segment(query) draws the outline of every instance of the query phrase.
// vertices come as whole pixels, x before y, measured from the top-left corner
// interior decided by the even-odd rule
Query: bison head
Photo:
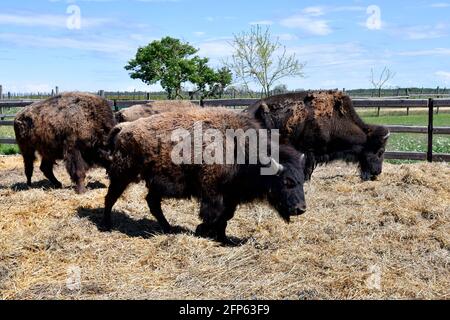
[[[275,170],[277,174],[269,177],[270,181],[270,186],[268,196],[269,203],[277,210],[282,218],[287,222],[289,222],[291,216],[297,216],[306,212],[306,205],[303,186],[304,182],[304,175],[305,157],[294,149],[281,146],[280,149],[280,163],[279,163],[272,159],[270,163],[278,169]]]
[[[361,154],[359,160],[361,172],[361,177],[363,181],[375,180],[381,174],[384,157],[385,149],[390,133],[386,128],[379,126],[375,127],[369,127],[367,131],[367,141]]]

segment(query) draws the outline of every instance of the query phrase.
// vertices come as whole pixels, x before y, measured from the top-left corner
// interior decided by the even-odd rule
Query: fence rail
[[[434,110],[443,107],[450,107],[450,99],[405,99],[401,98],[393,99],[353,99],[353,103],[356,108],[377,108],[379,113],[379,109],[396,108],[406,108],[409,115],[409,109],[418,108],[427,108],[429,116],[428,126],[402,126],[400,125],[386,126],[392,133],[415,133],[428,135],[428,150],[426,153],[416,152],[386,152],[386,159],[411,160],[443,161],[450,162],[450,154],[445,154],[433,153],[433,134],[450,135],[450,127],[433,127],[433,118]],[[3,113],[5,108],[18,108],[25,107],[39,100],[5,100],[0,102],[0,107],[1,111],[0,118],[0,126],[13,126],[13,121],[4,119],[14,117],[14,115]],[[252,105],[260,99],[218,99],[216,100],[203,100],[204,106],[216,107],[220,106],[229,107],[247,107]],[[122,108],[126,108],[136,104],[146,104],[154,100],[118,100],[109,100],[110,104],[116,111]],[[16,144],[15,139],[9,138],[0,138],[0,144]],[[191,102],[200,104],[200,101],[195,100]]]

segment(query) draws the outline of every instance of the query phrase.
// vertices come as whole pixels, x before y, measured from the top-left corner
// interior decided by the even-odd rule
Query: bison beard
[[[290,216],[304,213],[306,209],[303,190],[303,164],[302,155],[293,148],[285,145],[280,145],[280,157],[279,176],[261,176],[260,171],[263,166],[259,161],[256,165],[241,164],[227,165],[185,164],[177,165],[172,162],[171,153],[174,146],[171,140],[171,134],[175,129],[183,128],[192,133],[194,125],[200,121],[204,124],[204,130],[215,129],[225,134],[227,129],[259,129],[257,123],[248,117],[230,111],[217,109],[198,109],[182,112],[166,113],[128,123],[120,124],[113,129],[110,135],[111,165],[108,171],[111,183],[105,200],[104,225],[107,230],[111,229],[111,209],[130,183],[144,180],[149,191],[146,199],[151,212],[161,226],[164,232],[170,232],[171,228],[161,209],[162,198],[196,198],[200,200],[200,218],[204,222],[197,227],[197,235],[216,239],[222,242],[227,242],[225,231],[228,222],[233,216],[238,204],[266,198],[278,211],[284,220],[289,221]]]
[[[94,95],[78,93],[66,93],[40,102],[35,103],[21,111],[15,118],[14,127],[16,138],[24,160],[27,183],[30,187],[33,171],[33,165],[36,158],[36,151],[40,154],[42,158],[40,169],[57,189],[62,186],[53,173],[53,167],[57,160],[65,159],[67,170],[72,180],[76,185],[76,191],[82,194],[85,190],[84,181],[87,170],[94,165],[108,166],[102,155],[101,149],[106,148],[106,139],[110,131],[114,127],[115,123],[112,110],[107,101]]]
[[[263,127],[270,129],[279,129],[282,138],[285,142],[289,142],[306,155],[305,178],[309,180],[315,168],[318,164],[331,162],[337,160],[358,163],[361,170],[361,179],[366,180],[374,179],[381,174],[385,148],[389,135],[389,131],[385,127],[365,124],[357,114],[354,108],[350,97],[341,92],[335,91],[326,92],[300,92],[274,96],[259,101],[245,111],[260,122]]]

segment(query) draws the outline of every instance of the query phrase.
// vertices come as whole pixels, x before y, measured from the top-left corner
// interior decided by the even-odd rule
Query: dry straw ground
[[[105,233],[98,230],[107,180],[102,170],[94,170],[89,174],[90,192],[78,197],[72,189],[62,165],[56,170],[66,186],[64,190],[50,190],[39,171],[35,176],[36,185],[30,190],[25,190],[21,159],[17,157],[1,157],[0,163],[0,299],[179,299],[189,298],[234,299],[320,299],[401,298],[450,299],[450,167],[446,164],[386,165],[385,172],[378,182],[361,183],[354,168],[341,164],[318,169],[311,183],[306,185],[309,212],[288,225],[263,203],[240,207],[228,230],[229,234],[247,242],[238,247],[223,247],[212,241],[197,238],[191,234],[198,222],[196,201],[165,201],[163,208],[169,220],[180,227],[180,234],[162,235],[148,212],[144,199],[145,189],[142,184],[131,187],[115,208],[113,233]],[[77,267],[80,271],[81,286],[67,286],[67,279]]]

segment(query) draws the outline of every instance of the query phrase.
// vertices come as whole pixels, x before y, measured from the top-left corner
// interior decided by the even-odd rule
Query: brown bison
[[[25,108],[17,114],[14,123],[14,128],[17,142],[20,148],[24,161],[27,183],[30,187],[33,170],[33,164],[36,158],[37,151],[42,158],[40,169],[56,188],[61,188],[61,184],[54,175],[53,168],[56,161],[61,159],[65,160],[67,170],[72,180],[76,185],[77,194],[85,192],[84,180],[87,170],[95,164],[106,165],[100,149],[104,147],[109,133],[114,126],[115,122],[112,110],[107,101],[95,95],[80,93],[65,93],[40,102],[35,103]]]
[[[129,122],[135,121],[139,119],[166,112],[170,112],[195,108],[199,108],[199,105],[194,104],[189,101],[179,100],[172,101],[166,100],[168,101],[154,101],[144,105],[135,105],[125,109],[119,111],[115,113],[115,118],[118,123]]]
[[[317,164],[326,163],[336,160],[359,163],[362,180],[375,180],[377,176],[381,174],[385,148],[390,133],[385,127],[367,124],[363,122],[356,112],[349,96],[339,91],[328,91],[326,92],[306,92],[292,93],[274,96],[259,101],[248,109],[247,113],[259,121],[263,127],[280,130],[281,137],[306,155],[305,179],[309,180]]]
[[[304,156],[291,147],[283,144],[279,148],[279,162],[270,157],[265,157],[266,161],[258,160],[252,164],[249,160],[240,165],[234,161],[226,164],[188,161],[180,162],[174,161],[173,154],[178,154],[173,135],[176,130],[185,130],[185,136],[195,136],[195,127],[201,122],[203,133],[213,129],[228,137],[229,130],[253,131],[259,134],[259,126],[256,121],[244,115],[218,108],[210,109],[191,109],[181,112],[165,113],[133,122],[120,124],[114,128],[110,135],[111,165],[108,170],[111,183],[105,200],[104,225],[109,230],[111,226],[111,211],[115,203],[130,183],[145,180],[149,192],[146,199],[151,212],[165,232],[172,230],[161,209],[161,199],[166,198],[198,198],[201,204],[200,215],[203,222],[197,229],[197,235],[210,237],[222,242],[228,241],[225,234],[227,223],[233,216],[238,205],[242,203],[265,198],[276,208],[282,218],[288,221],[290,216],[303,214],[306,209],[303,188]],[[247,138],[243,144],[235,135],[230,153],[235,161],[240,147],[244,149],[247,159],[252,146]],[[208,150],[206,144],[200,144],[200,149],[193,148],[195,154],[189,154],[189,160]],[[261,175],[260,170],[270,165],[275,175]],[[259,151],[263,148],[273,149],[274,144],[258,145]],[[187,140],[190,148],[192,140]],[[224,148],[222,143],[219,148]]]

